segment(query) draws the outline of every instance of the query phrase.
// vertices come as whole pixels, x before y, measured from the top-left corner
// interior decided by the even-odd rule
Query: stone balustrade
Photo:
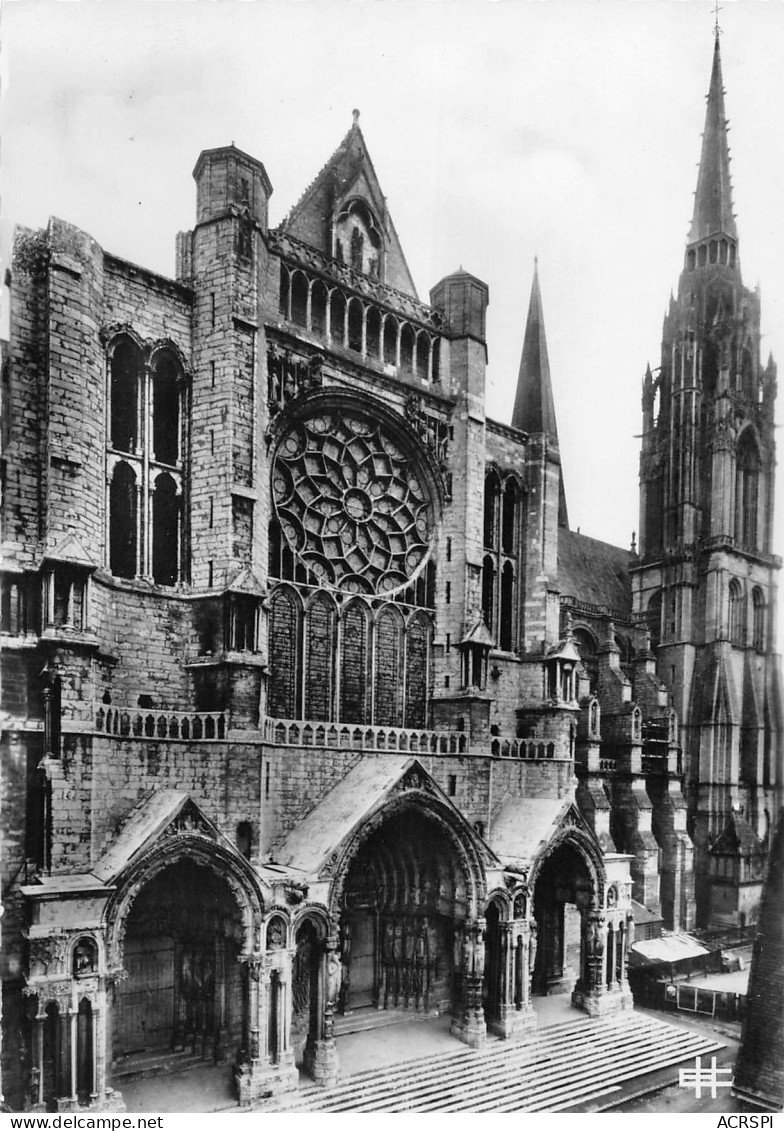
[[[530,761],[559,760],[569,760],[568,756],[557,753],[555,744],[551,742],[545,743],[541,741],[513,738],[499,738],[492,739],[490,750],[493,757],[516,759]]]
[[[185,712],[167,711],[151,708],[130,708],[99,705],[95,713],[95,727],[97,732],[124,738],[185,740],[190,741],[220,741],[226,738],[228,730],[228,713],[224,711],[202,712]]]
[[[466,734],[381,726],[354,725],[347,723],[334,723],[268,718],[263,721],[263,736],[265,741],[281,746],[312,746],[363,751],[388,751],[429,754],[469,753],[469,741]]]

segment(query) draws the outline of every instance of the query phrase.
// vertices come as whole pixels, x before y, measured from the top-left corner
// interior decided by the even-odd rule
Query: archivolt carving
[[[307,920],[311,920],[316,928],[319,937],[327,938],[336,933],[337,929],[335,922],[326,906],[319,903],[312,903],[301,908],[293,921],[292,930],[292,938],[296,941],[296,935],[303,923]]]
[[[592,906],[603,907],[605,896],[606,874],[600,847],[590,834],[576,823],[562,827],[548,844],[546,850],[534,861],[528,881],[529,891],[533,892],[541,869],[548,856],[561,846],[572,847],[582,856],[587,866],[593,884]],[[572,821],[576,821],[571,809],[569,815]]]
[[[114,970],[122,967],[124,939],[128,915],[135,900],[143,888],[161,871],[183,859],[208,868],[227,884],[235,900],[242,922],[244,954],[249,954],[261,950],[261,927],[264,903],[263,894],[258,880],[244,860],[222,844],[207,840],[196,832],[183,831],[176,835],[166,837],[134,864],[121,882],[106,908],[105,917],[108,945],[108,967]]]
[[[483,864],[472,837],[467,834],[466,827],[457,831],[454,826],[455,814],[432,793],[411,787],[394,794],[376,809],[349,837],[342,848],[335,852],[322,870],[323,876],[333,875],[330,893],[330,907],[336,918],[340,907],[344,885],[351,863],[367,838],[398,810],[409,807],[417,809],[425,819],[433,821],[449,841],[461,866],[465,879],[469,918],[476,916],[478,906],[484,898],[485,881]]]

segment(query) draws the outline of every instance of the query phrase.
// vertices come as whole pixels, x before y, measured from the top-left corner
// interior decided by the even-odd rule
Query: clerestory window
[[[148,362],[140,345],[125,334],[114,341],[109,352],[108,505],[108,564],[113,575],[124,578],[149,577],[160,585],[173,586],[180,580],[183,570],[183,452],[184,380],[183,369],[173,350],[165,348],[155,350]]]

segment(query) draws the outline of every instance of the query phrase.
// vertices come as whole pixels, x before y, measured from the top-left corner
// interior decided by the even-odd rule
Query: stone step
[[[175,1051],[166,1048],[147,1050],[124,1057],[113,1066],[113,1077],[117,1079],[130,1080],[149,1076],[183,1072],[205,1063],[215,1063],[211,1052],[205,1055],[194,1053],[189,1049]]]
[[[571,1020],[538,1032],[536,1039],[523,1043],[496,1041],[478,1051],[465,1048],[354,1075],[327,1092],[310,1088],[280,1110],[310,1112],[399,1112],[470,1111],[474,1112],[559,1111],[583,1105],[618,1088],[620,1082],[724,1048],[723,1044],[694,1032],[640,1015],[626,1015],[622,1018]]]
[[[373,1007],[368,1007],[343,1015],[338,1015],[334,1020],[334,1032],[336,1037],[353,1033],[372,1030],[411,1021],[429,1021],[438,1015],[437,1011],[428,1013],[402,1009],[380,1010]]]
[[[569,1068],[569,1083],[573,1089],[579,1084],[576,1103],[585,1095],[584,1083],[593,1085],[597,1075],[609,1071],[615,1077],[631,1064],[635,1075],[639,1063],[656,1063],[664,1053],[672,1054],[674,1050],[664,1038],[628,1049],[621,1035],[619,1040],[611,1045],[599,1046],[600,1054],[594,1055],[586,1065],[575,1064],[572,1057],[564,1056],[558,1061],[546,1057],[532,1074],[530,1064],[521,1063],[515,1067],[525,1072],[525,1078],[518,1081],[514,1090],[517,1101],[529,1098],[548,1102],[554,1097],[560,1100],[565,1090],[565,1070]],[[455,1110],[474,1109],[476,1099],[492,1091],[492,1086],[497,1083],[508,1097],[509,1059],[487,1058],[483,1071],[475,1061],[460,1069],[419,1078],[416,1083],[411,1081],[405,1089],[405,1109],[419,1112],[441,1109],[447,1099]],[[363,1105],[375,1089],[367,1087],[343,1097],[342,1110],[351,1110]],[[389,1101],[374,1104],[375,1111],[390,1111],[401,1108],[400,1094],[389,1095]],[[678,1042],[677,1060],[690,1054],[693,1044],[687,1033],[685,1041]],[[645,1057],[641,1051],[643,1047],[648,1051]]]

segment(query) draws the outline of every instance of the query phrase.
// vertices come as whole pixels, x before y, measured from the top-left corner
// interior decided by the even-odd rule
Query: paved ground
[[[128,1112],[136,1114],[153,1113],[205,1113],[237,1103],[231,1066],[206,1064],[203,1068],[195,1068],[183,1073],[167,1074],[130,1081],[122,1081],[119,1087]]]
[[[454,1038],[449,1034],[450,1018],[444,1017],[406,1022],[384,1028],[344,1035],[337,1038],[342,1078],[369,1068],[378,1068],[454,1048]],[[121,1089],[128,1111],[135,1113],[185,1112],[207,1112],[229,1107],[235,1100],[230,1066],[206,1066],[185,1073],[160,1076],[124,1083]],[[715,1100],[705,1094],[698,1101],[692,1090],[677,1087],[678,1070],[669,1068],[624,1083],[609,1103],[586,1104],[582,1111],[611,1110],[615,1112],[665,1113],[670,1112],[740,1112],[756,1110],[731,1097],[728,1089],[719,1089]],[[718,1066],[731,1066],[736,1059],[740,1029],[738,1024],[721,1024],[694,1016],[645,1010],[649,1015],[688,1029],[714,1033],[728,1045],[717,1056]],[[559,995],[534,1000],[539,1029],[578,1017],[570,1004],[569,995]],[[311,1083],[303,1076],[302,1085]]]
[[[724,974],[718,973],[711,973],[699,976],[693,976],[683,984],[703,989],[709,989],[727,993],[746,994],[748,989],[749,969],[746,969]]]

